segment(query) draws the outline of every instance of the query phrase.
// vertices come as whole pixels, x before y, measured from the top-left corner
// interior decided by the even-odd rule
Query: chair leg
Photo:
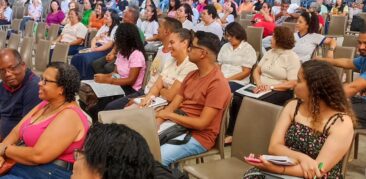
[[[200,163],[199,158],[196,158],[196,164],[199,164]]]
[[[354,159],[357,159],[358,157],[358,152],[359,138],[359,134],[356,134],[355,137],[355,141],[354,145],[355,143],[354,148]]]
[[[204,163],[204,158],[203,157],[199,158],[201,159],[201,163]]]

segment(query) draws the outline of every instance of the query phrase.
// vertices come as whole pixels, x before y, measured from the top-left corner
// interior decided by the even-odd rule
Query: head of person
[[[313,12],[308,12],[304,11],[306,12],[302,12],[297,21],[296,26],[296,27],[299,32],[310,33],[317,33],[319,30],[319,22],[317,14]]]
[[[319,118],[321,112],[320,109],[320,104],[323,103],[328,107],[336,111],[343,112],[348,114],[352,117],[352,112],[343,89],[343,85],[339,79],[338,75],[333,66],[326,62],[320,61],[310,60],[303,63],[301,68],[298,73],[298,81],[296,85],[294,90],[297,97],[303,101],[308,103],[310,112],[313,119],[312,124],[316,126],[322,124]]]
[[[49,101],[56,100],[64,98],[65,102],[71,102],[75,101],[76,94],[79,90],[80,84],[80,80],[79,73],[75,67],[71,65],[61,62],[51,62],[47,68],[41,76],[41,79],[39,83],[39,98],[43,100]]]
[[[336,6],[338,7],[342,5],[343,5],[343,0],[336,0]]]
[[[180,0],[170,0],[169,3],[169,11],[174,10],[176,10],[180,7],[181,3],[180,5]]]
[[[106,6],[103,4],[96,4],[96,5],[94,10],[97,17],[97,18],[101,18],[99,19],[103,18],[107,10]]]
[[[50,4],[50,9],[52,13],[62,10],[61,9],[59,1],[55,0],[52,0]]]
[[[40,0],[32,0],[33,5],[36,6],[42,5],[42,1]]]
[[[76,9],[70,9],[68,13],[68,17],[71,24],[75,24],[79,22],[80,22],[80,18],[79,13]]]
[[[271,41],[271,45],[273,49],[282,49],[287,50],[292,49],[295,45],[295,41],[293,33],[288,27],[281,26],[277,26],[274,31],[273,36]]]
[[[212,33],[208,32],[201,31],[197,31],[194,35],[194,37],[191,44],[190,43],[189,52],[189,60],[193,63],[201,63],[199,62],[205,59],[209,59],[213,61],[209,61],[213,63],[215,62],[220,49],[218,45],[216,45],[220,43],[220,40],[218,36]]]
[[[242,41],[246,41],[247,39],[246,33],[244,29],[240,24],[236,22],[231,22],[233,23],[229,23],[225,28],[225,36],[226,38],[232,46],[238,46]]]
[[[290,0],[282,0],[281,5],[281,11],[287,11],[291,3]]]
[[[150,179],[154,178],[154,159],[145,140],[140,134],[124,125],[114,124],[104,124],[98,123],[90,127],[82,150],[75,150],[74,155],[75,161],[73,170],[72,179],[83,179],[87,178],[102,179],[135,178],[143,178]]]
[[[281,0],[275,0],[274,2],[274,6],[280,6],[281,4]]]
[[[15,88],[19,86],[23,81],[25,76],[26,70],[27,69],[25,64],[22,60],[22,59],[18,51],[13,49],[8,48],[4,48],[0,50],[0,77],[6,85],[12,88]]]
[[[157,9],[155,5],[151,4],[152,5],[148,5],[146,8],[145,15],[148,21],[152,22],[153,21],[158,21]]]
[[[133,6],[129,6],[124,13],[123,20],[124,23],[127,23],[136,24],[138,20],[139,16],[139,11],[138,9],[140,8]]]
[[[120,23],[120,18],[118,14],[115,10],[111,9],[107,11],[104,16],[104,19],[106,23],[109,28],[108,36],[110,35],[114,27]]]
[[[172,33],[169,37],[169,48],[171,49],[171,53],[172,57],[176,59],[179,55],[180,53],[189,51],[188,50],[188,48],[192,41],[192,35],[191,31],[183,28],[181,28],[177,30],[172,32]]]
[[[309,11],[310,12],[315,12],[316,14],[320,13],[321,9],[321,4],[317,3],[318,2],[313,2],[310,4]]]
[[[201,20],[206,24],[210,23],[217,18],[218,18],[218,15],[216,9],[213,5],[208,5],[203,8],[204,9],[201,14]]]
[[[180,19],[189,19],[187,20],[192,21],[193,12],[191,6],[188,4],[185,3],[183,4],[177,9],[176,14],[177,18]]]
[[[0,6],[3,7],[5,7],[10,6],[9,2],[7,1],[9,0],[1,0],[0,2]]]
[[[118,27],[115,34],[115,45],[117,52],[118,52],[123,56],[127,58],[131,55],[134,50],[138,50],[145,54],[144,46],[140,37],[139,31],[136,25],[135,24],[127,23],[120,23]]]
[[[265,11],[263,12],[270,13],[271,11],[271,7],[268,3],[264,2],[262,5],[262,8],[261,9]]]
[[[92,6],[90,0],[83,0],[84,10],[88,10],[92,9]]]
[[[77,3],[73,1],[71,1],[68,6],[70,10],[71,9],[76,9],[78,11],[79,10],[79,6],[78,3]]]
[[[171,33],[178,30],[182,28],[182,26],[181,22],[174,18],[170,17],[165,17],[160,19],[159,20],[159,24],[157,37],[160,41],[164,41],[166,39],[168,40]]]
[[[365,27],[362,29],[361,30],[358,37],[358,44],[357,48],[361,56],[366,57],[366,29]]]

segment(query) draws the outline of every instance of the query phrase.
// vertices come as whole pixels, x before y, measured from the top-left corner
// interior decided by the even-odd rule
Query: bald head
[[[5,58],[13,58],[17,63],[22,62],[22,60],[21,56],[17,50],[10,48],[4,48],[0,50],[0,61]]]

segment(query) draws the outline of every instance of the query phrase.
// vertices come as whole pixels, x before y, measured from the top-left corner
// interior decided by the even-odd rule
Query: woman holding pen
[[[265,178],[260,174],[253,174],[259,170],[268,172],[305,178],[323,177],[332,178],[342,178],[342,164],[343,158],[350,147],[353,139],[355,119],[345,96],[340,80],[333,80],[339,78],[336,72],[329,63],[310,60],[304,63],[298,74],[298,81],[295,90],[296,96],[300,99],[290,101],[284,108],[273,132],[269,148],[269,154],[279,156],[287,156],[297,161],[295,165],[291,166],[282,166],[273,164],[269,162],[262,157],[255,163],[247,160],[247,163],[256,167],[248,171],[243,178]]]

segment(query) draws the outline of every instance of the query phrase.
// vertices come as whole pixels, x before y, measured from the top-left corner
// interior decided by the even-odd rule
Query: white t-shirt
[[[294,47],[292,50],[300,57],[301,63],[302,63],[311,59],[311,55],[312,55],[314,51],[317,46],[322,44],[325,39],[325,38],[323,35],[315,33],[307,34],[301,38],[299,33],[294,33],[294,37],[296,42]]]
[[[116,24],[113,28],[110,35],[108,37],[109,27],[107,25],[103,25],[98,31],[96,35],[96,37],[102,37],[96,42],[101,44],[102,44],[102,45],[112,41],[114,41],[115,33],[118,26]]]
[[[189,72],[190,72],[197,69],[197,67],[194,63],[190,62],[188,56],[187,56],[183,62],[178,66],[177,67],[177,63],[175,60],[171,61],[168,63],[166,63],[160,76],[162,77],[163,82],[163,86],[168,89],[174,84],[175,80],[178,80],[181,84]]]
[[[65,25],[61,34],[62,35],[61,42],[65,42],[69,43],[73,41],[77,40],[77,38],[85,39],[86,36],[88,31],[87,27],[85,27],[80,21],[79,23],[72,25],[69,23]]]
[[[190,30],[194,29],[193,28],[193,23],[187,19],[182,23],[183,28]]]
[[[158,29],[159,25],[157,21],[151,21],[151,22],[146,20],[142,22],[140,30],[144,33],[146,39],[151,37],[156,34],[158,34]]]
[[[150,72],[150,77],[148,82],[145,88],[144,93],[147,94],[158,78],[163,70],[163,68],[167,62],[168,63],[174,61],[172,57],[170,52],[166,53],[165,53],[162,51],[163,47],[160,47],[151,65],[149,70]]]
[[[223,35],[223,31],[221,25],[217,22],[215,21],[210,24],[206,26],[203,22],[202,22],[198,24],[197,25],[194,31],[196,32],[199,31],[210,32],[217,35],[221,41]]]
[[[226,19],[227,23],[225,24],[228,24],[232,22],[234,22],[235,19],[233,15],[231,14],[229,14]],[[220,18],[221,19],[225,14],[224,13],[220,13],[218,14]]]
[[[257,59],[256,53],[254,49],[249,43],[242,41],[239,46],[235,49],[233,49],[232,45],[229,43],[224,44],[221,49],[218,55],[218,61],[220,65],[221,63],[221,70],[224,75],[225,78],[228,78],[238,73],[242,72],[242,67],[252,68],[255,63],[256,63]],[[247,78],[240,80],[236,80],[234,81],[241,83],[239,84],[244,84],[249,83],[249,75]]]

